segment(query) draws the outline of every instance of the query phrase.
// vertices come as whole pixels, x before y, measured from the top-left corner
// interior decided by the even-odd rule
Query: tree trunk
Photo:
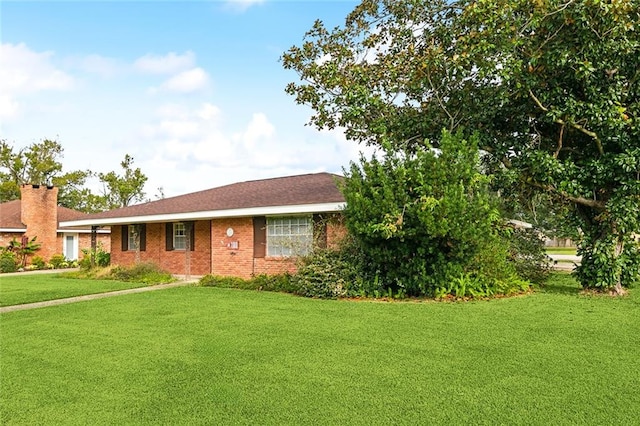
[[[620,257],[624,250],[624,241],[620,236],[615,244],[614,251],[614,263],[616,266],[616,281],[611,293],[618,296],[625,295],[627,292],[622,283],[622,272],[621,267],[618,266]]]

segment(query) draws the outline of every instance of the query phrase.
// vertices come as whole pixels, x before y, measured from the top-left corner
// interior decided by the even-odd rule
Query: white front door
[[[71,260],[78,260],[78,234],[64,234],[63,243],[63,253],[66,259]]]

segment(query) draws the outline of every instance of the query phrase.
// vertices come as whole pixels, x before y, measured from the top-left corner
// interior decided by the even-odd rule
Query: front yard
[[[580,295],[574,280],[558,274],[543,291],[520,297],[463,303],[423,302],[321,301],[282,294],[203,287],[184,287],[0,315],[1,406],[0,424],[476,424],[637,424],[640,404],[640,300],[636,290],[624,298]]]
[[[38,274],[0,275],[0,307],[72,297],[147,286],[149,284],[108,280],[78,279],[61,277],[55,274],[42,275]]]

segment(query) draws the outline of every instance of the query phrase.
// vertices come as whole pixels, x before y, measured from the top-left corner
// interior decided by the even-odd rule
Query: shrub
[[[137,282],[149,284],[167,283],[175,281],[175,278],[169,273],[163,270],[156,264],[148,262],[139,263],[129,267],[125,267],[119,266],[115,267],[111,270],[110,277],[116,280],[128,282]]]
[[[383,158],[361,159],[359,164],[352,163],[344,181],[343,191],[347,204],[345,211],[346,224],[361,254],[362,283],[373,283],[382,287],[382,293],[416,296],[432,296],[462,276],[477,277],[481,282],[490,284],[506,280],[513,276],[513,266],[508,265],[508,252],[500,247],[505,244],[498,231],[502,221],[495,197],[489,191],[490,178],[479,171],[477,137],[466,140],[460,135],[443,132],[439,146],[439,154],[427,143],[407,149],[394,150],[387,147]],[[490,261],[491,267],[482,266],[485,260]]]
[[[293,280],[297,289],[298,294],[309,297],[328,298],[346,297],[356,278],[355,269],[346,257],[344,252],[333,250],[316,250],[311,254],[301,259],[297,273],[293,276]]]
[[[269,275],[263,274],[255,276],[251,281],[257,290],[291,293],[297,293],[298,289],[292,275],[288,273],[283,273],[285,274]]]
[[[34,268],[39,270],[44,269],[45,269],[46,263],[40,256],[33,256],[31,260],[31,266],[32,264]]]
[[[102,243],[98,243],[96,247],[95,254],[95,266],[102,268],[108,266],[110,263],[110,253],[105,250]],[[83,257],[78,263],[81,269],[89,269],[91,266],[91,249],[82,249]]]
[[[54,255],[50,258],[49,263],[53,269],[60,269],[66,268],[70,267],[64,255],[60,254],[55,254],[57,255]]]
[[[199,284],[203,286],[217,287],[228,288],[251,289],[256,289],[252,286],[248,285],[248,281],[238,277],[226,277],[215,275],[205,275],[199,280]]]
[[[449,297],[458,298],[482,298],[491,297],[497,295],[508,295],[525,292],[529,290],[530,286],[529,282],[521,279],[514,275],[507,277],[507,279],[493,279],[475,274],[461,274],[461,275],[437,286],[434,293],[435,298],[445,298]]]
[[[15,272],[17,271],[17,259],[14,253],[9,251],[2,250],[0,253],[0,272],[4,273]]]
[[[38,250],[40,249],[41,244],[36,241],[37,237],[30,239],[23,237],[19,242],[15,237],[11,240],[5,250],[13,252],[16,256],[16,260],[22,269],[26,266],[27,258],[32,255]]]
[[[203,286],[219,287],[224,288],[233,288],[247,290],[255,290],[279,292],[293,293],[297,293],[297,288],[294,283],[291,275],[286,273],[277,275],[259,275],[247,280],[237,277],[226,277],[214,275],[206,275],[200,279],[199,284]]]

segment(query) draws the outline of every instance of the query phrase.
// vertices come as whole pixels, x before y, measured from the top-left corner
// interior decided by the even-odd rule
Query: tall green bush
[[[488,188],[489,178],[480,172],[476,136],[465,140],[460,133],[454,135],[443,130],[438,152],[427,143],[399,150],[388,145],[380,159],[376,155],[370,160],[361,157],[359,164],[353,163],[346,175],[343,190],[347,205],[345,212],[346,224],[363,256],[362,272],[366,281],[380,283],[383,289],[410,295],[433,295],[454,280],[467,276],[496,292],[508,292],[508,283],[516,277],[515,269],[508,261],[508,254],[498,230],[502,219]]]
[[[10,251],[2,249],[0,252],[0,273],[6,273],[15,272],[17,269],[17,259],[14,253]]]

